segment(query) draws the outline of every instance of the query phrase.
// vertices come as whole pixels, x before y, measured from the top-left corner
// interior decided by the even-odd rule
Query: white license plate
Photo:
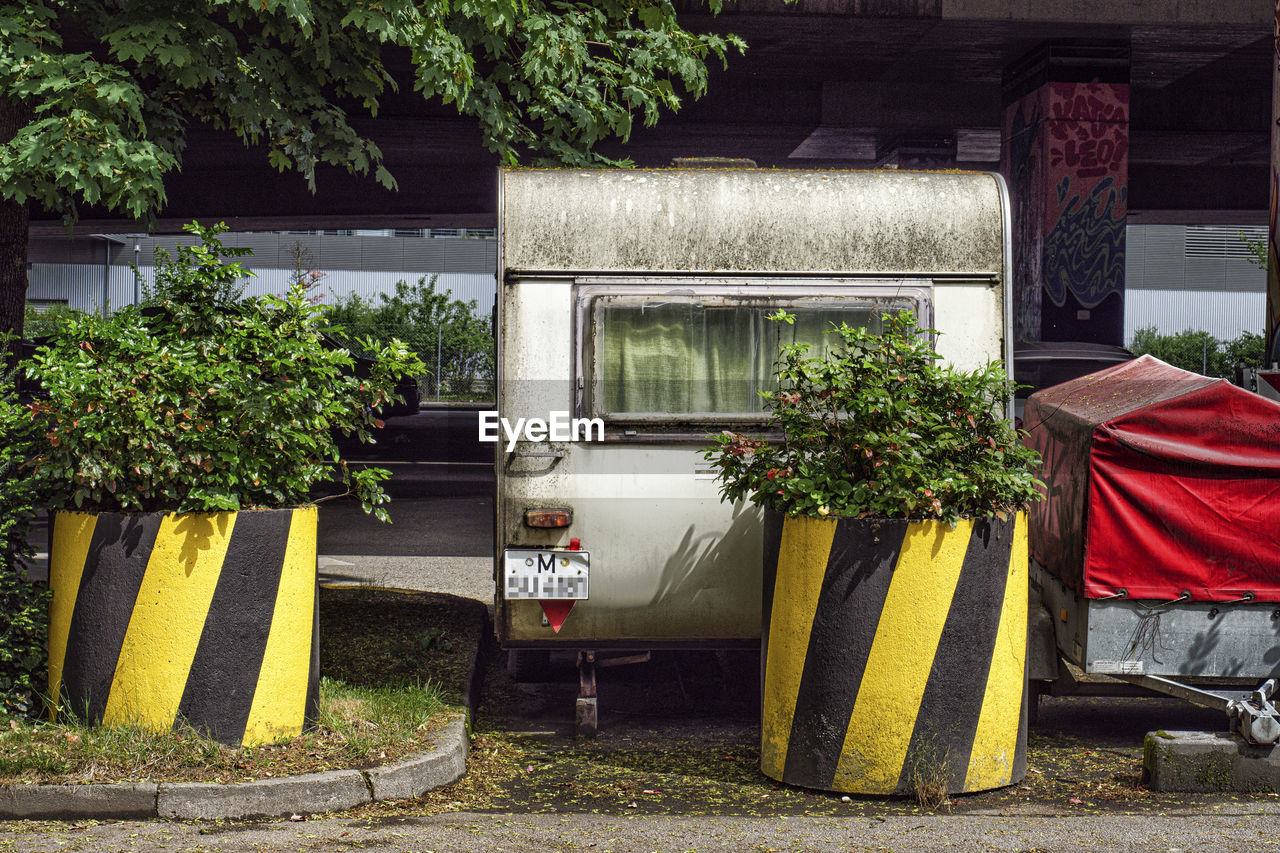
[[[587,599],[590,562],[589,552],[583,551],[515,549],[504,549],[504,598],[509,599]]]

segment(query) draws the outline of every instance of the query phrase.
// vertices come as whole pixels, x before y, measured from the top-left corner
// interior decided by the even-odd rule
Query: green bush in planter
[[[334,441],[335,430],[367,439],[379,406],[393,399],[397,377],[422,371],[422,363],[400,342],[359,342],[377,361],[368,377],[352,376],[349,353],[324,346],[325,309],[311,302],[304,284],[296,284],[285,295],[238,300],[236,282],[250,273],[230,259],[246,251],[223,246],[217,237],[226,225],[207,228],[194,223],[184,229],[201,238],[201,245],[180,248],[176,258],[162,257],[156,271],[157,285],[143,306],[122,308],[109,318],[86,314],[71,316],[38,352],[27,369],[48,395],[32,404],[31,415],[40,428],[36,444],[34,477],[48,488],[54,506],[96,511],[213,511],[296,506],[310,502],[312,486],[336,479],[344,483],[366,510],[386,520],[383,469],[350,470],[342,461]]]
[[[262,743],[295,735],[317,718],[316,513],[311,504],[313,487],[337,480],[370,512],[385,520],[384,470],[349,470],[339,456],[334,435],[355,432],[365,439],[401,375],[423,368],[400,341],[359,343],[376,360],[356,376],[351,355],[326,343],[325,309],[310,301],[306,281],[298,281],[283,295],[240,300],[238,281],[248,275],[217,237],[225,228],[190,226],[202,242],[158,259],[155,287],[143,305],[125,308],[110,317],[72,316],[38,349],[27,369],[42,391],[29,406],[32,433],[22,452],[31,481],[52,508],[81,510],[56,517],[50,550],[49,689],[57,711],[70,711],[89,721],[166,730],[183,722],[229,745]]]
[[[783,346],[778,362],[779,390],[767,395],[770,427],[783,433],[778,441],[725,432],[706,456],[718,465],[725,499],[744,498],[786,515],[767,518],[764,576],[768,608],[762,628],[763,677],[761,771],[785,783],[862,794],[924,794],[923,798],[1012,784],[1026,775],[1024,694],[1028,580],[1025,516],[1017,512],[1036,496],[1035,454],[1023,447],[1000,411],[1012,389],[997,365],[966,373],[941,365],[926,333],[908,312],[885,317],[881,333],[841,325],[825,358],[813,357],[805,344]]]
[[[782,346],[777,365],[779,391],[764,394],[770,415],[767,428],[782,431],[781,442],[725,431],[705,456],[716,465],[726,501],[747,497],[759,505],[791,515],[935,519],[946,521],[1018,511],[1037,497],[1038,454],[1022,445],[1002,410],[1013,390],[998,363],[969,373],[941,365],[928,336],[934,330],[920,329],[910,311],[886,316],[881,334],[843,324],[829,331],[838,339],[824,358],[814,357],[805,343]],[[793,323],[791,316],[779,311],[773,320]]]
[[[30,471],[24,471],[29,438],[33,429],[26,407],[18,402],[16,390],[16,369],[6,367],[0,361],[0,434],[6,438],[0,445],[0,713],[30,713],[40,710],[35,700],[46,666],[46,631],[49,594],[46,585],[27,580],[27,568],[33,552],[28,542],[31,523],[42,500]],[[5,348],[0,339],[0,353]]]

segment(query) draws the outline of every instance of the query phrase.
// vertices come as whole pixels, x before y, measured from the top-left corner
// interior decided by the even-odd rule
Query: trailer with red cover
[[[1223,701],[1267,706],[1280,668],[1280,405],[1229,383],[1181,370],[1147,355],[1036,393],[1028,401],[1023,417],[1027,443],[1042,454],[1046,498],[1032,509],[1029,530],[1034,584],[1046,607],[1058,652],[1086,673],[1105,674],[1213,706],[1203,693]],[[1254,740],[1280,740],[1280,726],[1272,711],[1251,716]],[[1246,695],[1188,687],[1204,681],[1267,681]],[[1223,708],[1239,717],[1246,712],[1232,705]]]

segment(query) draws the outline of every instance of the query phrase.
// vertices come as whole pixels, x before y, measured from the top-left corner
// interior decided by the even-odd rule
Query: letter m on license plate
[[[503,588],[505,599],[587,599],[590,562],[589,552],[582,551],[515,549],[505,549],[504,556]]]

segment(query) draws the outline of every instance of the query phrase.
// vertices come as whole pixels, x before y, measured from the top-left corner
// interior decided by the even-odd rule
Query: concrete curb
[[[312,813],[352,808],[370,802],[370,793],[364,774],[355,770],[339,770],[230,785],[211,783],[160,783],[156,805],[157,817],[169,819],[227,819]]]
[[[157,792],[159,786],[155,783],[116,783],[92,785],[31,785],[0,787],[0,818],[9,819],[133,819],[155,817],[157,813]]]
[[[392,765],[374,768],[363,772],[374,802],[413,798],[457,780],[465,773],[468,752],[466,726],[462,715],[455,715],[447,724],[440,746],[431,751]]]
[[[0,819],[131,819],[156,818],[184,820],[203,819],[232,819],[318,813],[348,809],[373,802],[414,797],[456,781],[465,774],[468,751],[467,714],[454,713],[446,720],[434,749],[393,765],[365,770],[340,770],[234,784],[204,783],[128,783],[91,785],[35,785],[0,787]]]
[[[474,719],[479,702],[483,684],[484,671],[488,656],[489,645],[494,635],[491,608],[482,606],[482,616],[478,627],[475,648],[470,664],[470,674],[463,688],[462,701],[467,710],[470,719]]]

